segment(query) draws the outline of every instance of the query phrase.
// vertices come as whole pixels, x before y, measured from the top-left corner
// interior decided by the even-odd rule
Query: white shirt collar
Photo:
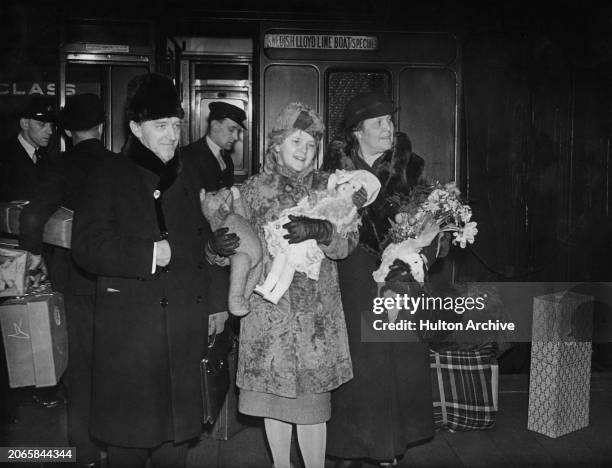
[[[221,147],[216,144],[207,134],[206,137],[206,141],[209,147],[215,156],[218,158],[221,156]]]
[[[221,154],[221,152],[222,148],[215,143],[207,134],[206,136],[206,141],[208,145],[216,159],[219,165],[221,170],[224,171],[227,167],[225,163]]]
[[[17,138],[18,138],[18,140],[27,153],[30,158],[34,161],[34,154],[37,148],[33,146],[28,142],[27,142],[20,132]]]

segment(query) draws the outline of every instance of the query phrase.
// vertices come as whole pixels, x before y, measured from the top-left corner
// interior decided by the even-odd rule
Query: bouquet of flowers
[[[470,207],[459,200],[460,192],[453,181],[442,186],[438,181],[416,186],[407,197],[399,195],[394,196],[389,200],[400,207],[394,220],[390,220],[391,226],[388,235],[389,244],[383,252],[381,266],[373,274],[374,281],[384,282],[389,272],[390,267],[396,259],[401,260],[409,265],[412,275],[417,282],[424,283],[424,259],[420,252],[425,247],[429,246],[441,232],[453,232],[452,242],[462,248],[466,247],[467,243],[473,243],[477,232],[477,223],[471,220],[472,212]]]

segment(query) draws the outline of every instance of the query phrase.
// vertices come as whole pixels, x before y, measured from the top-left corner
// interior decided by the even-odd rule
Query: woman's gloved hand
[[[443,233],[440,233],[438,237],[438,241],[437,258],[443,258],[447,256],[449,252],[450,248],[451,235],[448,231]]]
[[[236,253],[236,250],[241,242],[239,236],[234,233],[228,233],[229,229],[227,228],[221,228],[213,232],[213,236],[209,240],[209,249],[215,254],[226,257],[230,256]]]
[[[329,245],[332,239],[333,225],[327,220],[316,219],[300,216],[289,215],[290,221],[282,226],[289,233],[283,236],[291,244],[299,243],[309,239],[313,239],[323,245]]]
[[[352,196],[352,200],[356,207],[359,208],[363,207],[367,201],[368,196],[367,191],[363,188],[365,187],[361,187],[360,189],[355,192]]]
[[[387,282],[410,282],[415,281],[410,270],[410,266],[406,263],[399,259],[396,259],[389,268],[389,272],[385,280]]]

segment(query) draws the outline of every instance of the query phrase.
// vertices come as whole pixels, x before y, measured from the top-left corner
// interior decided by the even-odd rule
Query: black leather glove
[[[281,226],[289,232],[283,236],[291,244],[299,243],[309,239],[314,239],[320,244],[329,245],[332,239],[333,227],[331,223],[327,220],[315,219],[300,216],[288,215],[291,221]]]
[[[439,239],[439,249],[437,257],[439,258],[443,258],[447,256],[449,252],[450,248],[451,234],[445,231]]]
[[[401,260],[396,259],[393,263],[389,268],[389,272],[385,280],[387,282],[408,282],[415,281],[411,273],[409,265]]]
[[[235,254],[240,242],[240,238],[234,233],[228,233],[229,229],[227,228],[220,228],[214,232],[212,237],[209,240],[209,246],[212,252],[218,255],[227,257]]]
[[[356,207],[359,208],[363,207],[367,201],[368,194],[364,187],[361,187],[359,190],[352,195],[352,200]]]

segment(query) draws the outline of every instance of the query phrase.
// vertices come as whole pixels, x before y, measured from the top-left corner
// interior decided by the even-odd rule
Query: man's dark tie
[[[40,163],[40,162],[42,158],[42,152],[37,148],[34,153],[34,161],[32,161],[36,164]]]
[[[220,155],[225,165],[225,168],[222,170],[224,171],[227,169],[228,165],[227,160],[228,162],[229,155],[227,150],[223,149],[220,150]]]

